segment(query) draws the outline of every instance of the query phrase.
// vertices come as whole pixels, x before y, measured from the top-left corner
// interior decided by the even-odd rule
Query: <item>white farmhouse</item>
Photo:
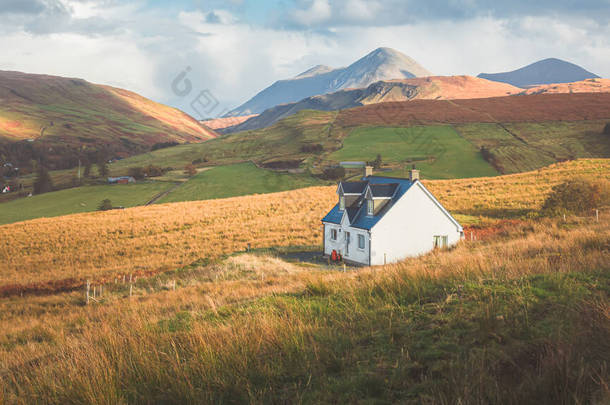
[[[463,228],[426,188],[419,180],[419,170],[411,170],[409,179],[373,176],[371,167],[366,167],[365,174],[361,181],[339,183],[337,188],[338,202],[322,220],[324,231],[324,254],[331,256],[340,254],[345,261],[367,265],[379,265],[395,262],[411,256],[421,255],[434,249],[455,245],[463,236]]]

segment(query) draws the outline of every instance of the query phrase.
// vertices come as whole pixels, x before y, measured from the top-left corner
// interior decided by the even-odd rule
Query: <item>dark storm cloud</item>
[[[40,0],[3,0],[0,4],[0,14],[37,14],[41,12],[45,9],[45,4]]]
[[[8,32],[20,30],[38,35],[57,33],[76,33],[89,36],[97,36],[115,32],[121,29],[121,22],[107,20],[97,17],[74,19],[72,10],[57,0],[0,0],[0,14],[1,18],[0,31]],[[79,0],[83,3],[91,3],[104,4],[110,0]]]
[[[275,20],[275,24],[287,28],[298,29],[306,27],[340,26],[345,25],[379,26],[396,25],[438,20],[462,20],[480,17],[488,17],[507,19],[531,16],[545,16],[563,18],[584,17],[601,22],[610,22],[610,0],[519,0],[507,1],[485,0],[430,0],[426,1],[414,0],[295,0],[293,7],[289,7],[284,14]]]

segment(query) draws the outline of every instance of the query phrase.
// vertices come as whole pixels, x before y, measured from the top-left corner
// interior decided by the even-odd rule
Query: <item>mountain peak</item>
[[[347,67],[337,69],[333,69],[325,65],[318,65],[300,74],[293,79],[276,81],[272,86],[265,89],[244,104],[230,112],[226,116],[236,116],[260,113],[267,109],[277,105],[295,102],[316,95],[321,95],[349,88],[364,88],[375,82],[384,80],[413,78],[432,75],[413,59],[391,48],[382,47],[376,49]]]
[[[295,76],[295,79],[300,79],[314,76],[330,72],[334,69],[326,65],[317,65],[313,67],[304,72],[299,74],[300,75]]]
[[[577,82],[587,79],[596,78],[600,78],[595,74],[590,72],[575,64],[556,58],[548,58],[533,63],[514,71],[490,74],[488,73],[481,73],[478,77],[490,80],[507,83],[511,84],[518,87],[525,88],[537,85]]]

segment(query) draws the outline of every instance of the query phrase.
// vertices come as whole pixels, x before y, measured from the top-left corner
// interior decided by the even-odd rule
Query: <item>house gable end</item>
[[[415,182],[419,188],[426,194],[443,213],[457,228],[461,232],[463,231],[463,227],[459,223],[443,206],[425,186],[419,181]]]

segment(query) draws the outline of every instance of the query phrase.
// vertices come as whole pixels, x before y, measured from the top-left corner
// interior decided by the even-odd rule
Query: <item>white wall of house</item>
[[[461,229],[434,201],[426,192],[424,186],[418,181],[397,201],[371,230],[371,265],[380,265],[395,262],[408,257],[420,255],[431,251],[434,247],[434,236],[447,236],[448,246],[456,244],[461,239]]]
[[[324,247],[324,255],[331,255],[333,250],[335,250],[342,255],[345,260],[356,262],[363,264],[368,264],[369,244],[369,231],[351,227],[343,222],[341,225],[326,223],[324,223],[324,238],[325,242]],[[362,235],[364,239],[364,248],[360,249],[358,243],[358,235]],[[333,229],[337,230],[337,240],[332,240],[331,233]],[[350,238],[349,249],[347,249],[347,232],[350,232]]]

